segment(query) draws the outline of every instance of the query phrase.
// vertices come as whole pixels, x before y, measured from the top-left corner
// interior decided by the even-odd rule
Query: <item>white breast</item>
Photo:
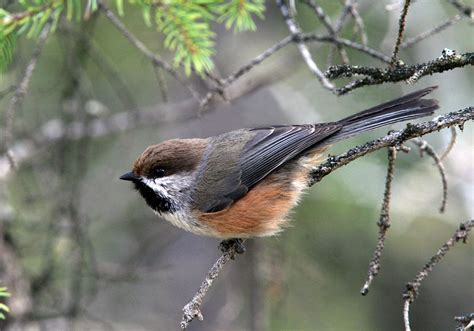
[[[191,212],[187,211],[180,210],[173,213],[161,213],[155,212],[160,216],[175,226],[184,230],[200,235],[208,235],[208,231],[202,226],[198,224],[196,219],[192,216]]]

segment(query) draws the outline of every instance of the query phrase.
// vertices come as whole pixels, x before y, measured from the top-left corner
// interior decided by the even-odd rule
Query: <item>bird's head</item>
[[[180,209],[189,197],[189,191],[192,187],[194,183],[194,175],[198,167],[206,146],[206,139],[172,139],[156,145],[149,146],[135,161],[133,166],[133,170],[121,176],[120,179],[133,182],[136,189],[142,196],[150,207],[157,212],[162,213],[172,212]]]

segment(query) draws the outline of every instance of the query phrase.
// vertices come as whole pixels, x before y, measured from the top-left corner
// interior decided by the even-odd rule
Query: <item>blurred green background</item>
[[[250,72],[229,89],[229,95],[241,95],[229,102],[216,101],[198,118],[196,102],[182,86],[166,74],[167,102],[162,96],[160,82],[152,65],[101,15],[86,22],[61,27],[46,43],[24,104],[15,117],[15,141],[34,139],[45,124],[86,123],[122,112],[149,111],[159,114],[157,123],[110,135],[76,140],[65,139],[36,147],[34,155],[20,165],[19,171],[0,179],[0,222],[17,257],[25,294],[10,285],[13,330],[177,330],[183,305],[191,299],[212,263],[218,258],[217,240],[186,233],[157,218],[133,189],[117,178],[130,169],[133,160],[149,145],[174,137],[205,137],[241,127],[336,120],[386,100],[426,86],[440,85],[433,95],[440,103],[439,115],[473,105],[474,72],[472,66],[422,78],[414,87],[401,83],[362,88],[340,98],[328,93],[310,73],[294,45],[290,45]],[[311,188],[292,215],[292,227],[277,237],[248,241],[246,253],[227,265],[203,304],[204,321],[194,321],[189,330],[402,330],[403,288],[463,222],[474,216],[473,123],[467,123],[445,164],[449,187],[448,204],[445,214],[438,214],[442,196],[441,180],[431,158],[420,158],[414,146],[411,154],[400,153],[396,163],[391,210],[392,222],[382,260],[382,269],[365,298],[359,294],[376,243],[387,161],[385,149],[363,158],[339,170]],[[455,246],[422,284],[419,297],[411,307],[412,330],[454,330],[454,317],[474,311],[474,276],[473,243]],[[275,4],[269,1],[263,22],[259,20],[257,31],[236,34],[217,25],[216,70],[223,78],[289,33]],[[463,53],[474,50],[473,22],[465,20],[400,54],[405,63],[425,62],[440,56],[444,47]],[[365,22],[370,45],[390,55],[396,35],[399,10],[386,11],[387,1],[360,1],[359,7]],[[420,0],[414,3],[408,16],[407,37],[414,36],[458,13],[445,1]],[[171,62],[172,55],[162,49],[162,36],[145,26],[139,10],[128,6],[123,21],[145,44]],[[33,41],[20,39],[11,68],[0,76],[0,91],[18,82],[31,55]],[[325,31],[309,9],[297,4],[298,20],[305,31]],[[384,128],[338,145],[330,153],[340,153],[355,145],[387,133]],[[443,151],[450,139],[449,129],[425,138],[439,151]],[[309,44],[316,61],[325,69],[330,45]],[[382,65],[367,56],[348,49],[351,64]],[[326,0],[319,3],[334,20],[342,7],[339,2]],[[205,91],[205,83],[197,77],[189,79],[199,91]],[[10,95],[0,100],[0,112],[5,111]],[[349,23],[342,35],[352,36],[352,27]],[[85,45],[80,36],[91,42]]]

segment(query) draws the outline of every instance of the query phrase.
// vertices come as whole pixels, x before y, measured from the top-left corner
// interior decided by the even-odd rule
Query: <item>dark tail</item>
[[[337,123],[344,125],[342,129],[330,137],[326,141],[331,143],[351,137],[360,133],[375,129],[384,126],[399,122],[406,121],[434,114],[435,110],[439,108],[437,101],[433,99],[420,99],[438,87],[433,86],[409,94],[358,113],[341,120]]]

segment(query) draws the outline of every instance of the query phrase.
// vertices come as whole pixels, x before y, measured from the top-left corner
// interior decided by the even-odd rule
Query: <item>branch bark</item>
[[[433,257],[428,261],[420,272],[416,276],[413,281],[406,284],[406,289],[403,295],[404,302],[403,315],[404,317],[405,331],[411,331],[410,325],[409,314],[410,303],[411,305],[418,295],[421,284],[426,277],[430,274],[433,269],[449,251],[451,247],[460,241],[466,243],[470,231],[474,226],[474,219],[460,224],[459,228],[449,240],[445,242]]]
[[[184,330],[189,326],[190,322],[196,318],[202,321],[203,320],[203,316],[201,311],[201,307],[203,300],[209,289],[212,286],[213,282],[219,275],[226,263],[235,258],[236,255],[242,247],[238,244],[233,242],[233,244],[225,247],[225,251],[218,259],[211,268],[208,273],[206,277],[202,283],[199,289],[190,302],[185,305],[183,309],[183,315],[182,320],[180,324],[181,329]]]
[[[363,86],[383,84],[383,83],[405,81],[410,84],[414,83],[424,76],[442,72],[470,65],[474,65],[474,52],[457,55],[454,51],[445,49],[440,57],[426,63],[416,64],[410,66],[406,65],[400,65],[383,69],[371,67],[355,66],[344,65],[332,66],[325,72],[325,76],[330,79],[335,79],[343,77],[352,77],[358,75],[366,76],[364,78],[355,80],[348,84],[336,89],[335,92],[340,95],[345,94],[355,89]]]
[[[385,136],[356,147],[338,156],[332,156],[313,170],[309,185],[311,186],[318,182],[335,170],[367,154],[382,148],[401,145],[404,142],[414,138],[423,136],[449,127],[458,126],[462,129],[465,122],[474,120],[474,105],[464,109],[439,116],[429,121],[416,124],[407,124],[406,128],[402,130],[392,132]]]

